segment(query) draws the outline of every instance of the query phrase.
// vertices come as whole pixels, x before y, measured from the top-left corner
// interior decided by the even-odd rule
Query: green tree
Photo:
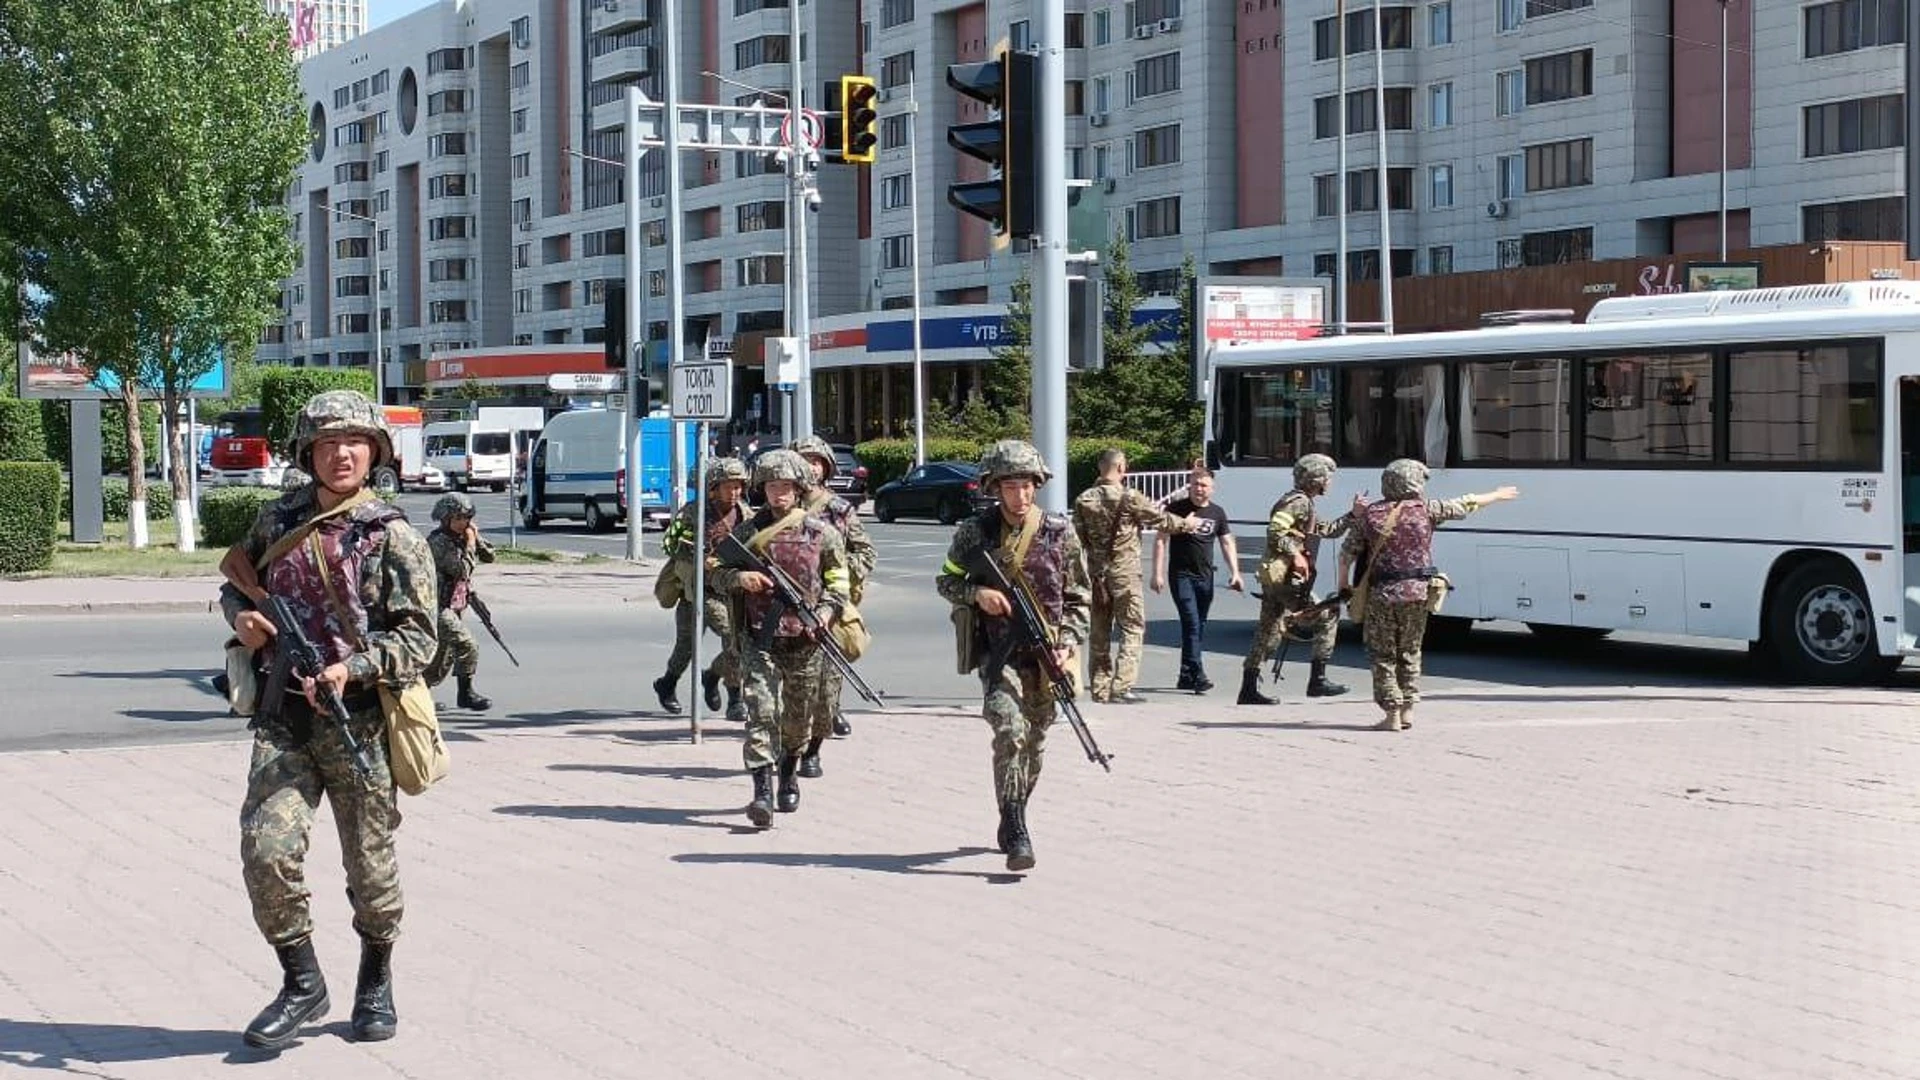
[[[1202,413],[1199,403],[1191,401],[1187,338],[1191,319],[1186,296],[1193,271],[1190,258],[1183,268],[1180,312],[1152,319],[1141,319],[1135,315],[1145,298],[1132,268],[1124,235],[1116,235],[1106,255],[1102,335],[1104,367],[1078,376],[1069,399],[1069,432],[1087,436],[1128,436],[1146,441],[1153,449],[1175,459],[1186,459],[1198,446]],[[1163,347],[1154,339],[1169,334],[1176,343]]]
[[[1031,279],[1025,269],[1013,284],[1001,341],[991,351],[991,359],[984,371],[985,404],[992,412],[985,416],[974,410],[979,422],[992,421],[1000,430],[991,437],[1027,437],[1031,427],[1032,333]]]
[[[160,396],[164,430],[172,435],[184,393],[221,355],[246,356],[272,312],[278,281],[292,270],[294,254],[283,199],[308,138],[285,22],[254,0],[13,0],[0,6],[0,172],[0,251],[31,287],[27,320],[48,349],[77,352],[93,369],[116,377],[123,406],[133,413],[143,392]],[[145,447],[139,424],[126,428],[132,500],[145,501]],[[171,480],[175,500],[187,499],[192,453],[175,452]],[[134,529],[129,540],[143,545],[145,531]]]

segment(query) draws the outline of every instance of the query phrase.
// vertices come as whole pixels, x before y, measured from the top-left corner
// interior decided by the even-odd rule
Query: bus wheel
[[[1815,559],[1795,568],[1779,581],[1769,603],[1766,627],[1768,646],[1785,677],[1795,682],[1823,684],[1855,683],[1870,679],[1881,667],[1875,639],[1872,610],[1865,592],[1851,568],[1834,559]]]

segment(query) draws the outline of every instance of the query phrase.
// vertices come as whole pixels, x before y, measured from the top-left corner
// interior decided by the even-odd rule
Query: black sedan
[[[977,467],[969,462],[932,462],[910,469],[905,476],[880,486],[873,496],[875,518],[881,522],[890,522],[899,517],[933,517],[943,524],[952,524],[964,515],[991,505],[993,501],[981,484]]]

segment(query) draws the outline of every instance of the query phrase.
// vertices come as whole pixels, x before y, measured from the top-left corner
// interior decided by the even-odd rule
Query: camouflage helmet
[[[1323,487],[1329,484],[1336,470],[1336,465],[1332,458],[1324,454],[1313,453],[1300,458],[1293,467],[1293,478],[1295,487],[1303,490],[1315,482]]]
[[[837,473],[837,459],[830,445],[817,435],[811,435],[792,441],[787,448],[806,458],[814,458],[821,461],[823,468],[822,480],[833,478]]]
[[[444,523],[453,517],[460,516],[471,518],[475,517],[475,506],[471,498],[463,493],[448,493],[437,500],[432,508],[431,517],[437,523]]]
[[[813,487],[812,468],[803,457],[792,450],[778,448],[766,452],[760,456],[754,468],[753,483],[755,487],[761,487],[772,481],[790,481],[803,490]]]
[[[737,457],[720,457],[712,460],[708,463],[705,476],[705,487],[709,490],[725,482],[738,481],[744,484],[750,482],[751,476],[744,462]]]
[[[1389,500],[1399,500],[1420,496],[1429,475],[1429,469],[1425,464],[1412,459],[1402,458],[1391,462],[1383,471],[1381,481],[1383,497]]]
[[[283,472],[281,484],[282,491],[289,492],[300,490],[312,482],[312,476],[297,467],[289,466]]]
[[[1020,476],[1031,476],[1037,486],[1045,484],[1052,475],[1037,448],[1025,441],[1014,439],[1003,439],[992,444],[983,453],[979,463],[979,470],[984,483],[993,483],[1005,478]]]
[[[358,391],[341,389],[322,392],[308,401],[295,422],[294,460],[304,471],[312,472],[311,451],[314,442],[326,435],[339,434],[365,435],[375,443],[375,453],[369,469],[375,469],[393,462],[394,455],[392,438],[383,410]]]

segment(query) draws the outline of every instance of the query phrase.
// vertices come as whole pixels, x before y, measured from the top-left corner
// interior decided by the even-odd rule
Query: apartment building
[[[326,49],[341,45],[364,32],[368,25],[368,0],[265,0],[266,10],[286,16],[292,33],[292,43],[296,59],[306,60]]]

